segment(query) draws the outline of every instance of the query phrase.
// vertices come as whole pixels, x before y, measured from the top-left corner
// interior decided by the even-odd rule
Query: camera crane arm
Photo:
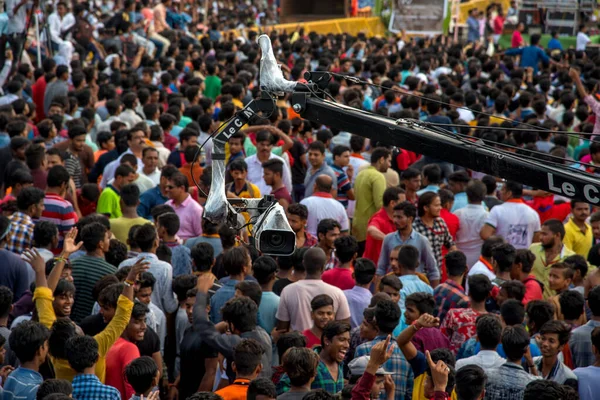
[[[567,167],[562,168],[523,158],[516,154],[486,146],[482,141],[470,141],[442,130],[435,129],[423,122],[401,119],[397,121],[319,98],[316,88],[325,88],[332,76],[326,73],[307,73],[308,85],[285,80],[277,64],[268,35],[261,35],[258,40],[262,51],[260,77],[262,93],[262,99],[252,101],[223,126],[213,139],[213,181],[205,207],[204,217],[216,223],[228,222],[231,227],[240,226],[237,211],[230,203],[236,203],[253,215],[263,218],[275,208],[274,199],[268,196],[262,199],[227,199],[225,195],[225,143],[248,122],[258,111],[269,112],[275,108],[275,99],[270,93],[291,93],[292,107],[303,118],[368,138],[373,141],[381,142],[452,163],[477,171],[517,181],[527,185],[572,199],[580,199],[592,205],[600,204],[600,179]],[[281,230],[289,229],[289,225],[283,223]]]

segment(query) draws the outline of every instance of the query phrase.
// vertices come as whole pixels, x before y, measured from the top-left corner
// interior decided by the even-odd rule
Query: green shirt
[[[120,193],[112,185],[108,185],[102,192],[98,200],[97,207],[97,213],[108,215],[110,219],[122,217],[122,213],[120,205]]]
[[[257,153],[256,147],[252,142],[250,138],[246,136],[244,143],[244,149],[246,157],[249,157]],[[276,155],[281,157],[282,155],[282,146],[277,146],[279,147],[273,147],[271,152]]]
[[[356,178],[354,187],[355,193],[360,193],[360,196],[357,196],[354,216],[352,226],[352,232],[358,242],[366,241],[366,236],[367,224],[372,215],[378,211],[383,205],[383,194],[386,188],[386,181],[384,175],[371,165],[359,173]]]
[[[185,128],[188,124],[192,122],[192,119],[188,117],[184,116],[182,116],[179,121],[178,126]]]
[[[215,101],[217,97],[221,94],[221,79],[215,75],[211,75],[206,77],[205,84],[204,96],[208,97]]]

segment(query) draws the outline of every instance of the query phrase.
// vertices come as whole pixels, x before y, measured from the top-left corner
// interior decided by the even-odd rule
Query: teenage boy
[[[282,362],[282,366],[290,382],[290,390],[278,396],[278,400],[301,400],[311,390],[311,386],[316,376],[319,363],[319,356],[313,351],[309,349],[300,347],[292,347],[283,354]]]
[[[458,360],[456,363],[457,370],[466,365],[476,365],[482,368],[486,371],[491,368],[497,368],[504,364],[505,360],[497,354],[496,349],[500,343],[503,328],[500,319],[496,315],[490,314],[485,314],[477,317],[476,327],[477,337],[482,349],[476,355]]]
[[[435,305],[434,297],[431,294],[422,292],[417,292],[409,295],[405,301],[405,313],[404,311],[405,324],[403,327],[409,326],[415,323],[421,315],[426,314],[432,315]],[[412,342],[418,350],[424,353],[427,351],[432,351],[437,348],[448,348],[450,343],[447,337],[441,333],[438,328],[423,327],[412,337]],[[393,334],[396,338],[400,332],[397,327]]]
[[[158,392],[151,394],[153,388],[158,386],[160,374],[157,366],[154,360],[150,357],[146,356],[142,356],[128,364],[125,370],[127,380],[131,385],[136,393],[130,400],[153,399],[153,395],[157,396]]]
[[[166,317],[163,311],[154,304],[151,300],[152,293],[156,282],[156,280],[152,274],[148,272],[142,272],[139,277],[139,285],[135,295],[136,300],[148,306],[149,310],[147,318],[147,324],[158,336],[160,340],[160,346],[161,352],[164,352],[164,346],[166,335]]]
[[[314,297],[311,303],[311,315],[313,322],[313,327],[302,332],[307,339],[307,347],[310,348],[321,345],[321,339],[323,334],[323,330],[327,324],[335,319],[334,306],[334,301],[329,295],[324,294]]]
[[[260,286],[262,292],[259,307],[259,324],[266,332],[270,332],[276,327],[276,315],[280,300],[279,296],[273,292],[273,285],[276,279],[276,274],[278,267],[277,263],[272,257],[266,256],[261,256],[256,259],[253,264],[253,275]]]
[[[266,184],[272,187],[271,195],[275,197],[275,198],[286,211],[288,207],[293,202],[289,192],[283,181],[283,174],[284,164],[281,160],[275,159],[270,159],[262,164],[263,170],[263,178]]]
[[[351,317],[351,325],[352,329],[360,326],[363,320],[363,311],[368,307],[372,297],[371,291],[369,289],[375,276],[376,268],[374,262],[366,258],[358,258],[354,264],[354,271],[352,274],[355,284],[353,288],[348,290],[344,290],[345,295],[350,309]]]
[[[540,349],[542,353],[542,357],[537,357],[533,360],[537,369],[543,378],[557,383],[563,385],[568,385],[573,387],[577,387],[577,376],[557,357],[567,343],[570,336],[570,327],[562,321],[553,320],[544,324],[540,331]]]
[[[173,276],[175,277],[186,274],[191,274],[192,270],[190,248],[181,244],[177,239],[176,235],[180,228],[180,220],[178,215],[174,211],[160,215],[157,219],[157,230],[160,240],[169,247],[172,253],[171,263],[173,268]]]
[[[564,316],[561,310],[560,297],[561,293],[568,291],[574,275],[574,271],[566,263],[556,263],[551,266],[548,276],[548,280],[550,289],[555,291],[556,295],[549,298],[548,300],[553,304],[555,312],[554,318],[560,320],[564,320]],[[576,323],[579,326],[585,324],[586,320],[584,315],[582,314]]]
[[[408,295],[418,292],[424,292],[433,295],[433,289],[426,283],[421,280],[417,275],[417,269],[419,265],[419,251],[416,247],[409,245],[402,245],[393,249],[390,255],[390,262],[393,274],[401,281],[402,285],[400,292],[400,300],[399,304],[401,310],[405,310],[405,300]]]
[[[69,364],[76,374],[72,382],[73,390],[72,397],[81,400],[94,400],[100,398],[107,400],[120,400],[121,397],[119,391],[114,387],[102,384],[95,374],[95,366],[99,359],[98,344],[96,340],[89,336],[74,336],[65,343],[65,351]]]
[[[11,349],[16,355],[21,365],[11,373],[4,384],[3,398],[8,399],[35,400],[38,387],[43,382],[43,378],[39,371],[40,366],[45,362],[48,354],[48,343],[50,332],[45,326],[37,322],[31,321],[25,321],[13,328],[9,338],[9,345]]]
[[[388,275],[383,277],[379,283],[378,287],[378,291],[385,293],[390,296],[391,300],[397,303],[400,301],[400,291],[402,288],[402,284],[400,280],[396,276],[392,275]]]
[[[232,364],[232,369],[236,374],[236,378],[232,384],[222,389],[214,392],[225,400],[246,400],[249,383],[257,378],[261,372],[263,367],[261,362],[263,354],[265,350],[262,344],[253,339],[244,339],[234,347],[234,360]],[[271,366],[265,366],[268,368]]]
[[[354,282],[352,269],[352,265],[358,254],[358,244],[355,238],[351,236],[341,236],[334,240],[335,254],[340,263],[334,267],[326,271],[322,274],[322,279],[324,282],[337,287],[343,290],[348,290],[354,288]]]

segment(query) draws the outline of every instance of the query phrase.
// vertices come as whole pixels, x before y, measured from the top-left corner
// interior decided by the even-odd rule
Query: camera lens
[[[272,234],[269,238],[269,244],[274,247],[276,248],[281,246],[284,242],[284,239],[282,235],[278,234]]]

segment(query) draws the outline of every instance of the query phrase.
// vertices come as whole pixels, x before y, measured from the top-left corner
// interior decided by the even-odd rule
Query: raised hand
[[[62,256],[65,258],[67,258],[73,253],[77,251],[83,246],[83,242],[81,241],[75,245],[75,239],[79,230],[74,226],[66,235],[64,240]]]
[[[430,367],[432,379],[434,384],[434,390],[437,391],[445,392],[447,386],[450,369],[445,363],[444,361],[440,360],[435,364],[432,359],[429,351],[427,349],[426,354],[427,361]]]
[[[425,313],[420,316],[417,321],[417,325],[424,328],[428,328],[437,327],[440,325],[440,319],[429,314]]]
[[[197,291],[203,293],[208,293],[208,291],[212,286],[213,285],[215,280],[215,276],[211,274],[203,274],[198,277],[197,284]]]
[[[25,261],[30,264],[36,273],[36,274],[43,274],[45,277],[45,262],[43,258],[36,249],[27,249],[22,253],[21,258]]]
[[[378,367],[382,365],[389,360],[393,353],[393,346],[390,346],[391,335],[388,335],[385,341],[382,341],[378,343],[372,348],[370,356],[370,361],[377,365]]]
[[[150,266],[150,265],[149,261],[148,261],[143,258],[141,256],[131,268],[126,279],[129,281],[134,282],[138,279],[139,274],[148,270]]]

